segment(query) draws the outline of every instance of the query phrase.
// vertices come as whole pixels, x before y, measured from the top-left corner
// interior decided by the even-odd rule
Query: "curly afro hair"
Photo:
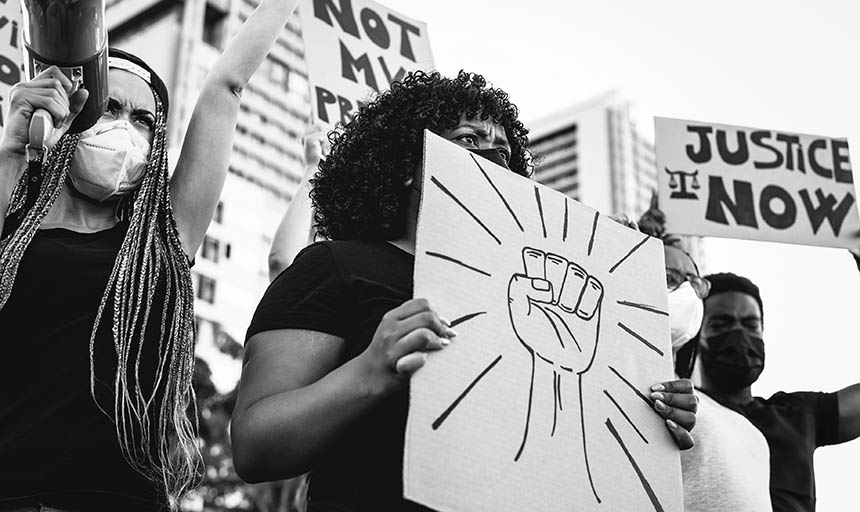
[[[312,181],[311,199],[315,210],[314,218],[317,231],[323,237],[334,240],[361,239],[388,240],[399,238],[404,233],[410,189],[404,184],[421,164],[423,157],[423,132],[425,128],[437,134],[457,126],[463,114],[470,118],[490,119],[504,128],[511,150],[510,170],[527,177],[532,169],[532,159],[528,149],[528,131],[518,119],[518,110],[504,91],[491,87],[481,75],[461,71],[456,78],[445,78],[437,72],[428,73],[416,71],[393,83],[390,89],[380,94],[371,102],[361,107],[351,121],[328,134],[332,145],[330,154],[320,163],[318,173]]]

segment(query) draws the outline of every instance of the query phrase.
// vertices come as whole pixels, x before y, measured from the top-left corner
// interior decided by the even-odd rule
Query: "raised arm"
[[[309,197],[310,187],[309,181],[315,173],[315,167],[306,166],[305,174],[280,223],[274,236],[268,257],[269,277],[271,281],[291,264],[297,254],[314,240],[313,217],[313,211]]]
[[[261,64],[297,5],[298,0],[262,0],[257,8],[212,67],[206,79],[194,109],[170,187],[171,200],[180,238],[188,255],[193,255],[202,242],[223,187],[229,163],[242,90],[254,72]]]
[[[838,442],[845,442],[853,440],[860,437],[860,383],[842,389],[837,392],[839,411]]]
[[[270,280],[274,279],[282,271],[289,266],[300,251],[314,240],[313,217],[312,205],[309,197],[310,189],[310,180],[316,173],[319,163],[330,150],[330,145],[325,127],[318,125],[313,125],[303,137],[305,168],[304,175],[278,227],[272,242],[268,259]]]

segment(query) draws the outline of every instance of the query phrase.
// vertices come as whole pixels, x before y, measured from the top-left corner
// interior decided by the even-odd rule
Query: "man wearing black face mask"
[[[860,383],[834,393],[807,392],[777,393],[767,399],[752,396],[751,387],[764,369],[765,352],[763,340],[762,303],[758,288],[749,279],[728,273],[706,276],[713,286],[704,304],[704,317],[698,345],[702,372],[701,390],[720,403],[745,415],[766,437],[770,450],[770,481],[771,499],[774,511],[813,511],[815,507],[815,488],[813,464],[813,452],[817,447],[845,442],[860,437]]]

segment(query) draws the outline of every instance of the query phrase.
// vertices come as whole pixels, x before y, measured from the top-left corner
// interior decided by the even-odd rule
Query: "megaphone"
[[[79,133],[93,126],[106,110],[108,99],[108,46],[105,19],[105,0],[21,0],[23,16],[23,29],[25,68],[26,78],[31,79],[52,65],[56,66],[73,82],[73,92],[79,88],[87,88],[89,95],[82,111],[78,114],[69,128],[68,133]],[[34,113],[30,127],[30,147],[42,148],[54,129],[51,115],[41,108]]]

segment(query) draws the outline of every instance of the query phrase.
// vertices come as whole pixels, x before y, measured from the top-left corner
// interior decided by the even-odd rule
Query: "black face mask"
[[[471,152],[480,156],[506,169],[510,170],[508,163],[505,158],[505,152],[500,149],[493,148],[489,149],[474,149],[466,148]]]
[[[707,337],[708,347],[700,346],[700,353],[703,372],[713,383],[725,392],[736,392],[754,383],[759,377],[764,367],[765,354],[763,341],[760,337],[750,336],[738,328],[712,337]]]

